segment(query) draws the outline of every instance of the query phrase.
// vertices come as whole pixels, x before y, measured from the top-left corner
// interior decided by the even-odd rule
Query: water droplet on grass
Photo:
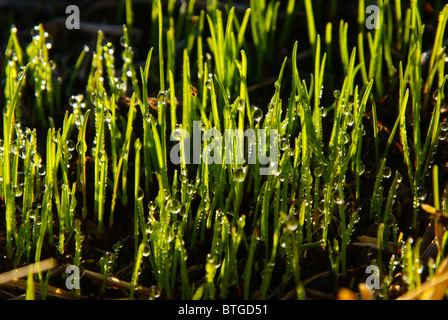
[[[298,229],[299,222],[298,218],[295,216],[288,216],[286,222],[286,226],[288,229],[289,230],[293,232]]]
[[[444,131],[448,131],[448,122],[443,122],[441,125],[441,130]]]
[[[247,170],[247,167],[240,167],[236,169],[235,170],[233,176],[234,176],[234,180],[238,182],[242,182],[244,181]]]
[[[280,182],[284,182],[285,181],[285,177],[284,173],[280,173],[278,177],[278,178]]]
[[[344,201],[342,197],[341,193],[339,189],[335,189],[335,190],[332,195],[333,202],[334,200],[336,204],[342,204]]]
[[[26,157],[27,152],[26,151],[26,147],[22,146],[21,148],[20,146],[19,153],[20,158],[25,159]]]
[[[351,105],[344,105],[346,104],[342,105],[342,113],[347,116],[350,113],[351,109]]]
[[[352,126],[354,123],[354,118],[353,113],[352,115],[351,113],[347,115],[347,124],[348,126]]]
[[[350,136],[346,131],[344,134],[343,132],[342,139],[342,140],[344,144],[348,144],[350,141]]]
[[[433,92],[433,98],[436,102],[438,99],[439,91],[437,90]]]
[[[390,167],[386,166],[385,165],[383,172],[383,178],[387,178],[386,179],[391,177],[392,171]]]
[[[154,286],[151,286],[151,295],[154,299],[158,299],[160,296],[160,291],[156,285],[152,285]]]
[[[209,253],[208,255],[207,253],[207,265],[211,267],[216,269],[220,267],[219,259],[217,255],[213,254],[213,255]],[[208,270],[211,271],[213,270]]]
[[[112,119],[112,112],[109,110],[105,110],[104,117],[104,119],[106,123],[110,123]]]
[[[426,199],[427,195],[427,194],[426,190],[422,187],[418,187],[417,190],[417,197],[420,201],[424,201]]]
[[[206,88],[209,90],[211,90],[212,86],[212,80],[210,77],[206,82]]]
[[[316,177],[321,177],[323,173],[323,168],[321,166],[317,166],[314,171]]]
[[[66,143],[68,151],[71,152],[75,150],[75,144],[73,140],[67,140]]]
[[[281,139],[280,148],[283,152],[284,151],[288,150],[290,146],[289,138],[288,137],[284,137]]]
[[[120,40],[120,45],[125,48],[129,45],[126,43],[126,39],[124,35],[122,37],[121,35],[119,42]]]
[[[35,213],[36,212],[32,209],[31,208],[28,212],[29,217],[32,221],[33,220],[36,218]]]
[[[190,88],[190,95],[194,97],[197,96],[198,92],[197,88],[191,85]]]
[[[13,190],[15,197],[21,197],[23,193],[23,188],[21,186],[17,185],[13,188]]]
[[[17,181],[17,185],[23,187],[24,185],[25,177],[25,173],[23,171],[19,171],[18,173],[17,171],[16,177]]]
[[[180,212],[182,206],[180,202],[176,199],[171,199],[169,200],[168,201],[168,209],[171,213],[176,214]]]
[[[37,41],[38,39],[39,41],[40,30],[39,26],[34,26],[34,27],[31,31],[31,35],[33,39]]]
[[[144,192],[142,188],[139,188],[138,190],[137,199],[139,200],[143,200],[144,196]]]
[[[245,105],[245,101],[242,99],[238,99],[237,102],[237,109],[241,111],[243,110]]]
[[[25,67],[20,67],[17,72],[17,80],[20,80],[25,74]]]
[[[17,151],[16,140],[15,140],[11,143],[10,148],[10,153],[14,154],[15,156],[17,153]]]
[[[167,101],[167,96],[166,91],[160,91],[158,94],[157,98],[158,102],[159,103],[163,105],[165,105]]]
[[[364,172],[365,170],[365,166],[363,162],[361,160],[359,163],[359,168],[357,168],[358,170],[357,169],[357,174],[361,176]]]
[[[44,34],[45,40],[45,46],[47,49],[51,49],[52,48],[52,44],[53,42],[51,37],[49,33],[45,32]]]
[[[142,250],[142,256],[144,257],[148,257],[150,253],[150,247],[148,245],[144,245],[143,249]]]
[[[323,199],[319,202],[318,206],[318,210],[321,212],[323,212],[325,208],[325,200]]]
[[[147,232],[145,233],[151,234],[153,231],[153,226],[149,221],[146,225],[145,231]]]
[[[253,107],[253,119],[257,122],[258,122],[262,119],[263,115],[263,114],[262,110],[254,106]]]

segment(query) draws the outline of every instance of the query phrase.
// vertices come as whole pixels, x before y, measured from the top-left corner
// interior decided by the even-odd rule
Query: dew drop
[[[31,31],[31,35],[33,39],[37,41],[38,39],[39,41],[39,37],[40,31],[39,26],[34,26],[34,27]]]
[[[316,166],[315,170],[314,171],[316,177],[321,177],[323,173],[323,169],[322,166]]]
[[[168,201],[168,208],[171,213],[176,214],[180,212],[182,206],[180,202],[176,199],[173,198]]]
[[[280,173],[278,177],[278,178],[280,182],[284,182],[285,180],[285,174],[284,173]]]
[[[119,42],[120,40],[120,45],[125,48],[128,46],[126,42],[126,39],[124,35],[122,37],[121,35]]]
[[[344,202],[339,189],[335,189],[335,190],[332,195],[333,202],[334,200],[336,204],[342,204]]]
[[[52,48],[52,44],[53,42],[51,36],[46,32],[44,33],[45,41],[45,46],[47,49],[51,49]]]
[[[108,123],[110,123],[112,119],[112,112],[110,110],[106,110],[104,114],[104,120]]]
[[[77,104],[77,99],[75,95],[71,95],[73,96],[70,96],[69,100],[69,104],[70,106],[75,107]]]
[[[24,146],[20,147],[19,152],[19,154],[20,158],[25,159],[26,157],[27,151],[26,153],[26,148],[27,147]]]
[[[33,220],[36,218],[35,211],[32,209],[31,208],[28,212],[29,218]]]
[[[23,188],[25,179],[25,173],[23,171],[19,171],[18,173],[17,171],[16,177],[18,186],[22,186]]]
[[[197,96],[198,92],[197,88],[193,86],[190,86],[189,91],[190,91],[190,95],[194,97]]]
[[[171,135],[171,139],[175,141],[180,141],[181,137],[181,133],[180,128],[176,128],[176,129],[172,131]]]
[[[281,140],[280,145],[280,149],[283,151],[287,151],[290,147],[290,145],[288,137],[283,137]]]
[[[346,116],[350,113],[351,107],[352,106],[348,105],[344,104],[343,106],[342,104],[342,113]]]
[[[151,295],[154,299],[158,299],[160,296],[160,291],[156,285],[152,285],[154,286],[151,286]]]
[[[426,190],[422,187],[418,187],[417,190],[417,197],[420,201],[424,201],[426,199],[427,195],[427,194]]]
[[[350,141],[350,136],[346,131],[344,134],[343,132],[342,139],[342,140],[344,144],[348,144]]]
[[[357,171],[357,174],[361,176],[364,172],[365,170],[365,166],[363,162],[361,160],[359,163],[359,167]]]
[[[207,186],[203,184],[200,187],[199,185],[198,191],[199,195],[203,198],[206,198],[207,196]]]
[[[354,122],[354,118],[353,114],[349,113],[347,116],[347,125],[349,126],[353,126]]]
[[[75,150],[75,144],[73,140],[67,140],[66,142],[68,151],[71,152]]]
[[[13,190],[15,197],[21,197],[23,193],[23,188],[21,186],[17,185],[15,186],[14,186]]]
[[[233,175],[236,182],[243,182],[245,178],[247,170],[247,167],[238,167],[240,168],[236,168]]]
[[[392,171],[390,167],[386,166],[385,165],[383,172],[383,178],[387,178],[386,179],[391,177]]]
[[[437,90],[433,92],[433,98],[436,102],[438,99],[439,91]]]
[[[245,101],[242,99],[238,99],[237,102],[237,108],[240,112],[241,111],[243,110],[245,105]]]
[[[143,200],[144,196],[144,192],[142,188],[140,188],[138,189],[137,198],[139,200]]]
[[[211,90],[212,86],[212,80],[209,78],[206,82],[206,88],[209,90]]]
[[[447,130],[448,132],[448,122],[443,122],[441,125],[441,130],[446,132]]]
[[[254,106],[253,107],[253,119],[257,122],[258,122],[262,119],[263,115],[263,114],[262,110]]]
[[[288,216],[286,222],[286,226],[288,229],[289,230],[293,232],[298,229],[299,222],[298,218],[295,216]]]
[[[333,93],[334,98],[338,99],[340,96],[340,92],[341,94],[340,90],[335,90]]]
[[[150,253],[150,247],[148,245],[144,245],[142,251],[142,256],[144,257],[148,257]]]
[[[17,80],[20,80],[25,74],[25,67],[20,67],[17,72]]]
[[[159,103],[163,105],[165,105],[167,101],[167,96],[166,91],[160,91],[158,94],[157,98],[158,102]]]

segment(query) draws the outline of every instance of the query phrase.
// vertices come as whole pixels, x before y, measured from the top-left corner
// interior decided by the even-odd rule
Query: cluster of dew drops
[[[46,175],[46,166],[43,164],[41,155],[32,147],[35,143],[35,135],[30,128],[26,127],[23,131],[20,121],[17,120],[14,125],[15,126],[16,138],[10,142],[9,153],[14,156],[17,156],[24,161],[27,157],[29,151],[29,165],[35,169],[38,176],[43,177]],[[16,182],[13,186],[13,191],[16,197],[21,197],[23,193],[23,189],[25,181],[25,171],[16,171]],[[0,159],[3,159],[4,147],[4,141],[0,138]],[[0,182],[3,182],[3,177],[0,175]],[[27,141],[30,147],[27,150]]]
[[[11,155],[16,156],[25,161],[29,155],[29,164],[41,178],[44,178],[46,174],[46,167],[41,156],[37,151],[35,147],[36,143],[36,137],[32,130],[28,127],[23,130],[20,121],[16,121],[15,124],[16,139],[11,141],[9,151]],[[25,171],[17,171],[16,174],[16,183],[13,187],[13,190],[16,197],[21,197],[23,193],[23,189],[25,182]],[[75,144],[73,140],[67,140],[65,143],[67,148],[64,148],[63,153],[67,160],[72,160],[72,154],[75,150]],[[3,158],[4,146],[4,141],[0,138],[0,158]],[[4,178],[0,175],[0,183]],[[71,167],[67,162],[67,168]],[[23,165],[23,170],[26,163],[24,162]],[[57,144],[57,139],[53,141]],[[29,146],[27,149],[27,142]]]

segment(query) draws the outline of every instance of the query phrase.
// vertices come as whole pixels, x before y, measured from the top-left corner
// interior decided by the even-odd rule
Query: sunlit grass
[[[166,7],[154,0],[151,11],[152,36],[144,67],[136,71],[132,37],[134,22],[131,1],[125,1],[126,20],[120,47],[116,49],[102,32],[98,32],[84,94],[71,95],[76,78],[89,50],[84,48],[77,60],[65,91],[53,81],[50,35],[40,25],[33,30],[33,39],[24,52],[19,44],[15,27],[11,31],[2,72],[6,102],[3,114],[3,134],[0,173],[2,179],[0,195],[5,204],[6,254],[12,268],[39,261],[47,255],[46,245],[56,245],[58,257],[68,256],[72,264],[83,267],[83,246],[89,222],[93,222],[97,241],[106,246],[114,232],[116,215],[125,209],[132,218],[133,269],[129,299],[138,298],[141,267],[146,262],[153,278],[150,298],[227,299],[236,288],[241,299],[269,298],[279,282],[292,287],[297,298],[306,299],[306,285],[303,277],[307,254],[313,250],[323,251],[336,278],[346,280],[352,273],[348,255],[360,220],[375,226],[377,253],[371,262],[389,270],[382,278],[382,297],[387,299],[394,274],[393,266],[396,260],[401,264],[407,290],[412,291],[422,284],[419,238],[402,239],[407,230],[400,230],[396,213],[398,188],[406,182],[410,190],[406,196],[412,201],[412,227],[417,229],[420,204],[429,198],[428,174],[434,178],[433,193],[435,208],[446,212],[447,201],[440,202],[437,165],[432,167],[439,142],[448,129],[440,114],[445,102],[446,56],[443,45],[448,14],[448,5],[441,12],[426,78],[423,69],[423,26],[417,1],[410,1],[410,8],[402,13],[401,2],[380,1],[379,30],[364,29],[365,15],[361,13],[357,26],[340,20],[336,36],[330,23],[326,24],[324,38],[319,34],[315,18],[316,5],[310,0],[299,5],[305,10],[312,64],[310,79],[302,76],[298,53],[309,45],[292,41],[289,55],[278,61],[277,79],[270,87],[274,93],[264,105],[255,106],[249,84],[261,80],[265,64],[279,58],[274,52],[278,41],[285,45],[290,40],[287,34],[277,39],[279,2],[251,1],[251,7],[238,16],[232,6],[223,12],[211,4],[196,16],[194,1],[183,5],[177,21],[173,16],[174,0]],[[225,136],[225,129],[253,130],[258,138],[264,129],[278,131],[275,142],[256,154],[280,151],[270,163],[248,163],[248,150],[238,149],[235,142],[246,141],[242,135]],[[219,163],[207,163],[205,155],[218,139],[201,139],[200,152],[187,159],[187,137],[174,131],[181,128],[192,138],[197,124],[202,135],[210,128],[222,133],[221,144],[233,142],[232,159],[226,159],[231,154],[222,151]],[[25,87],[34,90],[32,118],[47,130],[47,141],[37,141],[36,129],[20,129],[21,101]],[[394,107],[396,118],[385,143],[381,140],[378,119],[384,112],[381,102],[387,92],[395,92],[398,100],[386,107]],[[52,117],[64,92],[72,111],[65,113],[62,128],[56,128]],[[40,273],[28,276],[27,299],[35,298],[33,281],[40,281],[44,298],[50,275]],[[370,141],[373,156],[369,164],[371,191],[363,187],[366,167],[363,147]],[[432,275],[444,257],[448,234],[444,228],[438,236],[438,250]],[[109,256],[104,255],[98,263],[104,276],[100,291],[103,296],[110,271]],[[391,150],[398,142],[402,150],[402,168],[392,168]],[[296,2],[288,1],[283,33],[291,24]],[[190,279],[192,261],[201,266],[201,281]],[[172,163],[171,152],[177,142],[180,146],[179,155],[182,163]],[[396,250],[390,261],[382,260],[390,242]],[[350,42],[349,30],[358,27],[356,47]],[[431,114],[428,129],[420,122],[423,111]],[[37,144],[45,144],[45,162],[37,152]],[[266,177],[258,173],[267,166],[271,172]],[[337,62],[344,74],[333,75]],[[364,13],[365,1],[359,1],[359,12]],[[365,137],[367,124],[373,126],[369,136]],[[404,58],[398,61],[394,52],[401,52]],[[177,47],[181,39],[185,41],[181,51]],[[116,259],[118,248],[116,243],[112,260]],[[74,167],[77,171],[74,179],[70,172]],[[79,298],[83,287],[74,291]],[[237,163],[238,156],[247,162]],[[340,52],[333,52],[335,43]]]

